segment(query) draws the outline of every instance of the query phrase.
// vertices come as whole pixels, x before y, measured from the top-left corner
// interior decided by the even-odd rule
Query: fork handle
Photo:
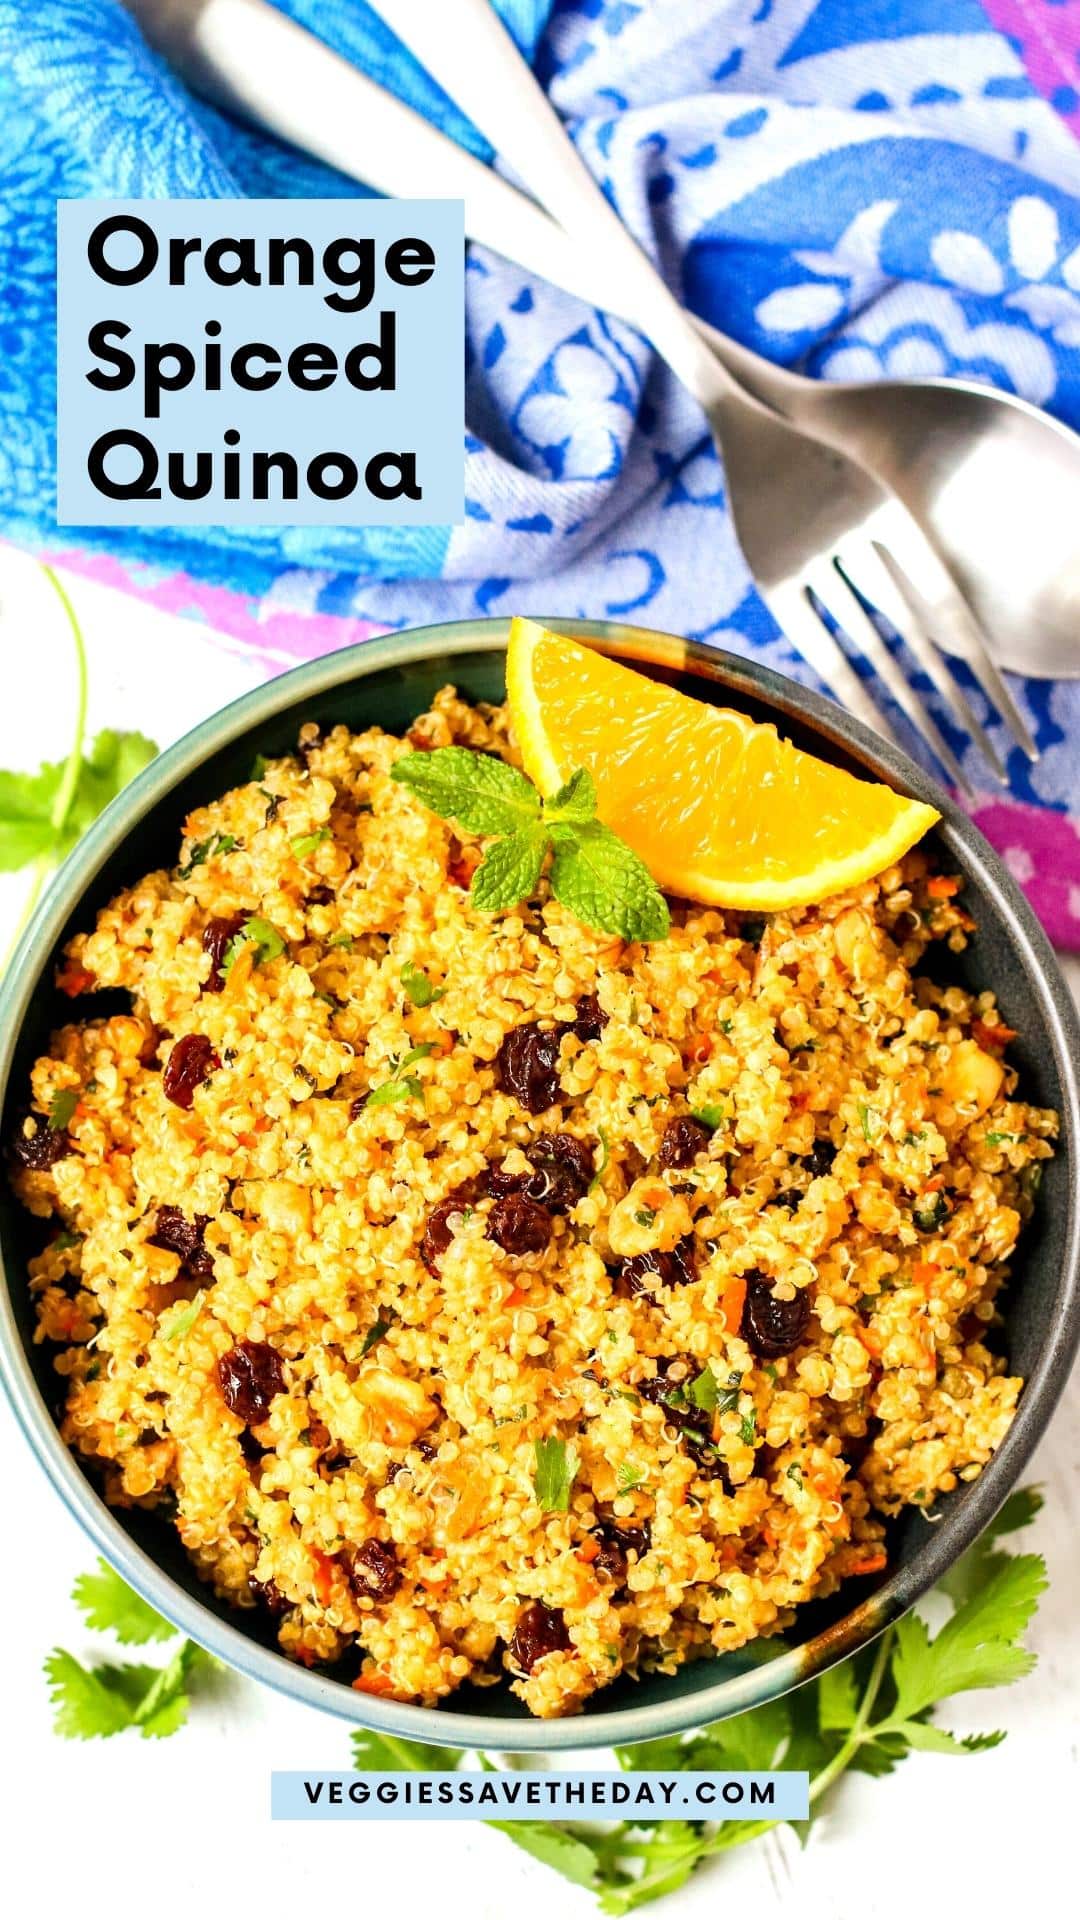
[[[488,0],[369,0],[369,4],[518,174],[558,223],[583,249],[595,253],[597,268],[616,277],[618,310],[628,314],[695,397],[706,408],[741,390],[702,340],[681,305],[618,216],[578,154],[545,94]]]

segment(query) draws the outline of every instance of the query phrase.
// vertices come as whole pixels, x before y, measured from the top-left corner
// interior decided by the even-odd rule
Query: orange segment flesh
[[[513,620],[507,660],[507,698],[526,770],[544,795],[552,794],[578,766],[589,769],[597,785],[599,816],[632,846],[664,889],[711,904],[773,911],[818,901],[876,875],[906,852],[940,818],[932,807],[903,797],[880,783],[858,779],[780,739],[773,725],[758,725],[736,711],[705,705],[527,619]]]

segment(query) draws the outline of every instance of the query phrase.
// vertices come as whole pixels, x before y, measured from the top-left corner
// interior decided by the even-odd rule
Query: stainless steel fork
[[[822,616],[826,615],[869,664],[956,784],[971,791],[963,770],[866,608],[883,614],[936,686],[958,726],[971,734],[1000,778],[1002,764],[931,636],[942,618],[971,634],[971,615],[925,534],[899,499],[845,452],[794,426],[746,393],[722,364],[603,196],[487,0],[370,0],[378,13],[529,184],[558,223],[482,168],[491,187],[512,198],[537,250],[545,243],[556,265],[566,256],[568,235],[593,279],[611,287],[610,307],[635,322],[703,408],[721,457],[735,530],[756,584],[788,639],[842,703],[883,734],[892,729]],[[464,169],[479,167],[459,148],[263,0],[125,0],[151,38],[201,91],[385,191],[459,190]],[[1005,712],[1019,743],[1032,752],[1030,740]]]

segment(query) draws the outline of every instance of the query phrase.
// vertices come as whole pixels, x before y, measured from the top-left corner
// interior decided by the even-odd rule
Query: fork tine
[[[911,517],[902,508],[899,514],[890,513],[881,538],[872,539],[885,565],[892,570],[901,589],[913,595],[922,608],[924,623],[947,647],[965,661],[989,699],[1001,715],[1013,737],[1031,762],[1037,762],[1041,754],[1000,672],[989,653],[979,624],[947,568]]]
[[[898,745],[893,729],[873,698],[866,685],[855,672],[842,648],[821,619],[802,586],[792,583],[765,589],[759,582],[759,590],[786,638],[817,675],[839,704],[890,743]]]
[[[848,638],[867,658],[915,729],[929,746],[956,785],[971,798],[973,793],[969,780],[921,699],[893,657],[869,615],[835,562],[828,561],[812,569],[807,577],[812,591]]]
[[[854,553],[840,552],[839,565],[852,586],[889,621],[931,680],[960,728],[970,733],[1000,782],[1007,785],[1007,774],[999,754],[972,709],[926,625],[924,604],[900,567],[890,567],[888,550],[875,543],[863,543]]]

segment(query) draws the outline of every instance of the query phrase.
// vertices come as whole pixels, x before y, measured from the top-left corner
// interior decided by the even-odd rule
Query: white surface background
[[[270,1769],[347,1767],[348,1726],[226,1675],[175,1738],[150,1744],[133,1733],[89,1744],[63,1742],[53,1735],[41,1664],[54,1644],[100,1659],[104,1643],[85,1632],[68,1594],[75,1576],[93,1563],[93,1551],[60,1503],[1,1405],[6,1518],[0,1577],[0,1644],[4,1649],[0,1798],[6,1886],[52,1890],[86,1920],[190,1920],[194,1912],[273,1920],[279,1915],[344,1915],[396,1920],[430,1908],[439,1920],[548,1920],[553,1910],[571,1920],[597,1913],[595,1902],[478,1825],[272,1825],[267,1814]],[[1002,1748],[966,1759],[915,1755],[884,1783],[848,1777],[804,1852],[786,1831],[704,1868],[686,1889],[644,1912],[702,1918],[722,1910],[763,1920],[798,1912],[801,1920],[899,1920],[979,1909],[980,1920],[1013,1919],[1052,1886],[1055,1910],[1073,1905],[1080,1719],[1080,1401],[1075,1378],[1027,1477],[1044,1484],[1047,1507],[1023,1541],[1046,1553],[1052,1580],[1032,1637],[1040,1662],[1032,1678],[1003,1693],[964,1696],[944,1721],[959,1731],[1006,1726]],[[165,745],[260,677],[237,649],[225,651],[194,624],[154,612],[108,589],[68,579],[87,639],[91,665],[90,726],[138,727]],[[71,642],[58,604],[34,564],[0,546],[0,766],[31,766],[67,752],[74,708]],[[25,881],[0,875],[0,955],[17,916]],[[1067,967],[1076,991],[1080,964]]]

